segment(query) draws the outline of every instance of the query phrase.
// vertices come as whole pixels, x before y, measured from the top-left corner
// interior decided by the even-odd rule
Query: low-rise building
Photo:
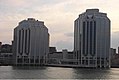
[[[0,42],[0,51],[1,53],[2,42]]]
[[[56,52],[50,53],[49,52],[47,60],[47,64],[68,64],[72,63],[73,59],[73,52],[69,52],[65,49],[60,52]]]
[[[13,53],[1,53],[0,56],[0,64],[1,66],[8,65],[13,65]]]
[[[1,53],[12,53],[12,45],[8,44],[5,44],[1,45]]]
[[[56,47],[49,47],[49,53],[57,52],[57,51]]]

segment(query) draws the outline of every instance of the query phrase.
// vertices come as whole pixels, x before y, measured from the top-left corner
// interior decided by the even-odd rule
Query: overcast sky
[[[112,34],[111,41],[111,47],[116,48],[119,46],[119,6],[119,0],[0,0],[0,41],[7,44],[11,44],[11,42],[13,39],[13,30],[18,24],[18,22],[28,18],[34,18],[40,21],[44,21],[45,25],[48,27],[50,35],[50,46],[56,46],[58,50],[67,49],[71,51],[72,49],[73,51],[73,35],[74,21],[78,16],[80,14],[84,12],[85,12],[86,9],[96,8],[100,9],[100,12],[108,13],[107,14],[111,21],[111,36]]]

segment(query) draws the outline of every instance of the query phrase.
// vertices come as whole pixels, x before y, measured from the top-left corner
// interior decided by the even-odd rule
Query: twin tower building
[[[79,67],[89,67],[100,68],[104,67],[105,68],[109,68],[110,66],[110,26],[110,21],[106,13],[102,13],[97,9],[87,9],[86,12],[83,13],[79,15],[79,17],[75,20],[74,25],[74,44],[73,57],[72,61],[76,61],[71,65],[75,65]],[[32,18],[28,18],[28,20],[24,20],[20,22],[18,26],[14,29],[14,37],[13,46],[14,60],[14,64],[17,65],[41,65],[46,63],[47,55],[49,52],[49,36],[48,29],[44,24],[44,22],[36,20]]]

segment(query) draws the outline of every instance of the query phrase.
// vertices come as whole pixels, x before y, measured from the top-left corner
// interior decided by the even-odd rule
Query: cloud
[[[117,47],[118,43],[118,33],[115,33],[115,31],[119,31],[118,25],[119,27],[118,19],[119,15],[115,15],[118,14],[119,14],[119,12],[117,9],[119,6],[118,4],[119,2],[118,0],[97,0],[75,0],[38,0],[0,0],[0,32],[1,32],[0,36],[0,40],[3,41],[8,42],[12,40],[13,32],[13,28],[15,28],[21,20],[23,20],[29,17],[32,17],[36,19],[44,21],[45,25],[48,27],[50,35],[50,45],[58,47],[59,50],[63,48],[66,48],[71,49],[71,44],[73,44],[73,31],[74,25],[73,27],[74,21],[78,16],[80,14],[86,10],[88,8],[99,8],[101,12],[106,12],[111,20],[112,23],[111,23],[113,27],[111,28],[113,33],[112,34],[112,47]],[[73,50],[73,45],[72,48]],[[66,47],[63,47],[64,46]]]
[[[70,51],[73,51],[73,42],[69,40],[68,41],[62,40],[58,41],[57,42],[55,45],[57,45],[57,49],[61,51],[62,49],[66,49]]]
[[[68,37],[74,37],[73,31],[71,34],[71,32],[69,33],[65,33],[64,35]]]

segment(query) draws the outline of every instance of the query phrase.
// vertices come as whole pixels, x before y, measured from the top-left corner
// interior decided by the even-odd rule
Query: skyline
[[[119,31],[118,24],[119,26],[118,19],[119,15],[114,15],[119,13],[117,10],[119,7],[118,3],[119,1],[117,0],[113,1],[113,0],[108,1],[98,0],[91,0],[91,3],[90,0],[85,1],[81,0],[64,0],[66,1],[60,0],[54,0],[50,1],[46,0],[42,1],[36,0],[29,2],[31,0],[1,0],[0,7],[0,12],[1,10],[0,17],[0,33],[1,31],[0,37],[0,41],[7,44],[7,43],[11,43],[11,42],[13,39],[13,30],[17,25],[18,27],[18,23],[23,20],[29,18],[34,18],[40,21],[44,21],[45,25],[48,27],[50,36],[50,46],[54,46],[59,50],[65,49],[65,48],[69,50],[73,50],[73,37],[74,25],[74,21],[78,16],[79,14],[83,13],[87,9],[97,8],[100,9],[100,12],[108,13],[107,14],[111,21],[111,45],[112,43],[111,47],[116,48],[119,46]]]

